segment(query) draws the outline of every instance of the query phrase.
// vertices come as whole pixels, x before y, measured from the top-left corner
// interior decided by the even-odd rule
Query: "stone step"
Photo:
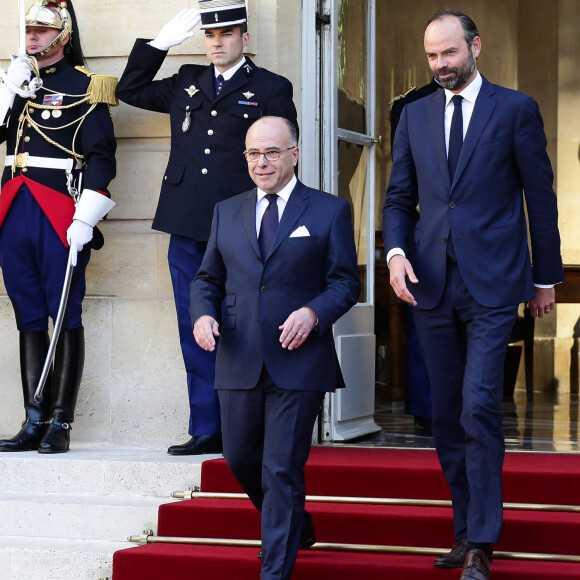
[[[214,455],[176,457],[167,454],[166,449],[98,448],[76,448],[64,454],[43,455],[36,452],[0,453],[0,489],[5,492],[22,492],[28,490],[45,493],[65,493],[69,495],[123,496],[168,498],[172,491],[181,490],[188,486],[199,485],[201,476],[201,464],[204,460],[219,457]]]
[[[176,501],[168,498],[157,498],[118,496],[88,496],[58,494],[4,492],[0,494],[0,536],[49,537],[55,537],[65,539],[117,541],[125,541],[129,535],[138,534],[144,529],[156,530],[159,505]]]
[[[95,580],[112,578],[112,568],[113,552],[135,546],[127,542],[95,541],[77,540],[54,538],[30,538],[3,536],[0,540],[0,580]]]

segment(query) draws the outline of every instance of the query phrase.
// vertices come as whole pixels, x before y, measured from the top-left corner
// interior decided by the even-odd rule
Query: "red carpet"
[[[315,447],[306,468],[307,494],[314,495],[437,499],[450,499],[435,453],[431,451]],[[354,504],[308,503],[319,542],[369,544],[448,548],[454,542],[451,508],[361,505]],[[116,552],[114,559],[113,580],[182,580],[186,578],[205,580],[258,579],[260,566],[256,548],[243,548],[170,544],[152,544]],[[319,551],[300,551],[293,577],[299,580],[372,580],[457,579],[461,571],[440,571],[433,566],[433,556]],[[505,502],[577,505],[580,486],[580,455],[508,453],[504,464],[504,498]],[[160,506],[157,535],[162,536],[256,539],[260,537],[259,515],[248,500],[194,499]],[[495,548],[502,551],[580,555],[580,513],[516,511],[506,510],[501,541]],[[517,579],[580,578],[580,564],[521,561],[496,559],[492,566],[494,580]],[[241,491],[222,459],[204,462],[202,470],[202,491],[233,492]]]

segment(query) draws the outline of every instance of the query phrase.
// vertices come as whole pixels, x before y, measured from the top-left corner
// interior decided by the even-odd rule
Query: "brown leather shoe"
[[[474,548],[467,553],[460,580],[490,580],[490,570],[488,558],[485,552]]]
[[[443,556],[436,557],[434,564],[436,567],[448,569],[457,568],[462,568],[464,563],[467,552],[468,540],[467,538],[461,538],[455,542],[450,552]]]

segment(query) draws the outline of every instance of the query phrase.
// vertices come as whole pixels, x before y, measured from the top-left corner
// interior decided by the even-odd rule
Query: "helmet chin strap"
[[[72,33],[68,27],[65,27],[57,36],[57,37],[39,51],[35,53],[28,55],[33,57],[44,56],[51,52],[54,48],[60,44],[67,34],[72,36]]]

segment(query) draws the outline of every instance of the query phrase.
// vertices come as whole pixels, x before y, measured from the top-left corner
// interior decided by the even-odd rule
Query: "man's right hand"
[[[215,338],[219,336],[219,326],[216,320],[212,317],[208,315],[203,315],[196,320],[193,329],[194,338],[199,346],[206,351],[214,351],[216,343]]]
[[[401,255],[394,255],[390,260],[388,265],[390,273],[390,283],[395,292],[396,296],[402,300],[416,307],[417,303],[413,296],[409,291],[406,284],[406,278],[408,278],[410,282],[414,284],[418,283],[418,280],[415,275],[412,266],[408,259]]]
[[[180,44],[187,39],[193,36],[192,30],[200,21],[199,13],[195,8],[182,10],[163,27],[157,36],[150,44],[153,47],[163,51],[167,51],[172,47]]]
[[[13,57],[7,71],[7,78],[15,87],[20,88],[26,82],[30,81],[32,75],[32,71],[28,62],[22,58],[17,57]]]

